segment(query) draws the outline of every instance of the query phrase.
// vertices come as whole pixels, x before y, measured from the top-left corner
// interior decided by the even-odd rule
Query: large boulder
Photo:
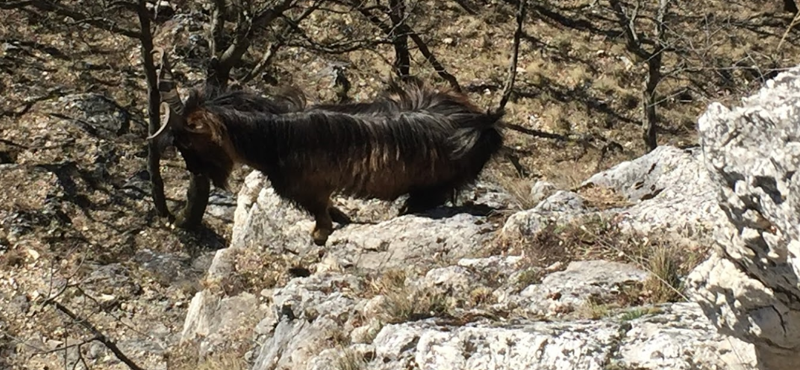
[[[699,120],[699,130],[706,166],[717,184],[717,191],[707,194],[717,200],[726,217],[717,223],[715,237],[720,250],[698,268],[691,277],[693,296],[702,306],[708,316],[723,332],[740,337],[755,344],[764,367],[770,369],[794,369],[800,361],[800,210],[800,182],[796,175],[800,159],[800,66],[778,75],[756,94],[742,100],[741,106],[729,109],[718,103],[711,104]]]

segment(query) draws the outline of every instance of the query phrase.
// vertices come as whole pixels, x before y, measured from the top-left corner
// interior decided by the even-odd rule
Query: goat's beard
[[[164,152],[167,148],[174,145],[174,135],[170,131],[166,131],[159,136],[153,139],[152,143],[156,152],[160,154]]]
[[[177,148],[184,160],[188,171],[196,175],[206,176],[211,180],[215,187],[228,190],[228,178],[234,167],[234,163],[221,148],[214,148],[205,150],[203,155],[198,155],[190,148],[183,148],[179,146]]]

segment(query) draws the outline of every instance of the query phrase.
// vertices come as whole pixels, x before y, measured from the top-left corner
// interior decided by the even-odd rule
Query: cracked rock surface
[[[305,259],[315,260],[293,275],[240,291],[211,288],[198,292],[190,304],[182,340],[198,342],[201,355],[222,351],[233,342],[247,343],[245,358],[250,369],[339,369],[355,366],[364,369],[697,369],[752,369],[758,365],[752,344],[718,333],[696,302],[633,306],[597,314],[592,309],[600,302],[613,301],[651,277],[651,273],[636,264],[595,259],[556,264],[545,270],[531,269],[524,255],[481,255],[482,246],[491,244],[497,236],[526,243],[544,232],[547,223],[580,220],[595,215],[616,217],[630,229],[655,230],[665,218],[673,225],[691,224],[698,219],[713,220],[709,199],[689,190],[685,180],[703,168],[698,153],[665,146],[643,157],[614,167],[592,179],[625,194],[632,205],[602,210],[596,208],[579,193],[559,189],[535,190],[542,199],[534,208],[515,212],[503,225],[489,215],[443,208],[426,215],[390,216],[397,204],[337,199],[337,204],[362,222],[338,227],[323,248],[310,243],[311,218],[277,198],[264,175],[252,172],[239,192],[231,246],[217,252],[205,280],[221,286],[242,279],[241,266],[251,260],[263,266],[254,271],[259,276],[288,257],[294,267]],[[514,209],[506,194],[490,186],[479,186],[474,194],[463,197],[504,210]],[[660,188],[652,197],[622,191],[644,181]],[[689,237],[708,238],[707,227],[699,228]],[[642,166],[655,167],[651,172],[637,173]],[[397,270],[411,271],[397,279]],[[696,184],[711,178],[698,176]]]
[[[795,67],[769,81],[758,93],[742,100],[742,105],[730,109],[714,102],[699,120],[699,129],[706,165],[718,186],[714,195],[726,217],[717,223],[715,236],[720,251],[696,269],[691,279],[695,299],[700,302],[707,315],[722,331],[756,344],[765,367],[771,369],[795,369],[800,358],[800,231],[800,182],[796,174],[800,160],[800,70]]]

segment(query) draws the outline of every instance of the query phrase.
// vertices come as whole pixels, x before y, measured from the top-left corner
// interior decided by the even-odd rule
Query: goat
[[[452,92],[436,93],[419,83],[405,90],[395,83],[387,95],[374,104],[324,105],[305,107],[301,92],[291,91],[273,101],[242,91],[225,91],[192,89],[183,103],[173,83],[167,58],[163,54],[158,86],[168,107],[164,125],[147,140],[163,140],[174,145],[183,156],[189,171],[207,175],[216,186],[224,188],[235,164],[245,164],[265,174],[277,195],[314,216],[315,222],[311,235],[315,245],[324,245],[333,230],[332,222],[347,216],[332,206],[331,197],[336,193],[356,198],[392,201],[405,194],[410,195],[401,209],[401,214],[417,213],[444,204],[448,198],[475,181],[487,162],[499,151],[504,142],[501,130],[503,112],[482,112],[461,95]]]

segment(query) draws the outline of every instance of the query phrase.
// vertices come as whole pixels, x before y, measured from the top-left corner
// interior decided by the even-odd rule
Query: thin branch
[[[93,339],[103,344],[107,348],[122,362],[128,366],[131,370],[145,370],[139,366],[122,352],[117,346],[114,341],[108,338],[90,323],[86,320],[79,317],[69,309],[58,302],[51,298],[44,302],[53,306],[60,311],[69,317],[74,321],[89,331],[94,335]]]
[[[247,16],[244,12],[240,12],[236,30],[233,42],[229,46],[218,58],[218,64],[214,69],[215,76],[208,76],[216,79],[216,82],[221,86],[225,86],[231,70],[234,64],[240,61],[244,54],[250,46],[254,30],[261,28],[269,24],[279,17],[293,5],[293,0],[284,0],[278,4],[273,6],[267,6],[256,13],[250,22],[246,21]]]
[[[398,30],[408,35],[417,46],[422,55],[433,67],[437,74],[448,82],[454,90],[461,92],[462,90],[455,76],[451,75],[437,59],[422,39],[420,35],[415,32],[408,25],[403,23],[403,24],[397,26],[402,28]],[[393,27],[389,26],[383,22],[376,16],[364,8],[359,8],[359,12],[363,15],[386,35],[391,35],[394,31]]]
[[[538,130],[526,128],[517,124],[505,123],[504,126],[512,130],[522,133],[537,137],[552,139],[555,139],[561,141],[579,141],[560,134],[550,133]]]
[[[138,32],[134,31],[118,26],[113,22],[105,18],[90,16],[56,3],[45,0],[32,0],[30,1],[21,1],[10,3],[4,3],[0,4],[0,8],[9,9],[19,8],[21,4],[25,6],[31,6],[44,12],[49,12],[54,13],[60,16],[71,18],[78,23],[84,23],[138,40],[142,35]],[[12,8],[7,5],[17,5]]]
[[[12,146],[22,149],[29,149],[28,147],[20,144],[18,144],[9,140],[4,139],[0,138],[0,143],[1,143]]]
[[[92,337],[92,338],[84,340],[78,343],[71,344],[58,347],[53,349],[47,350],[43,350],[36,353],[36,355],[47,355],[53,353],[67,350],[73,348],[82,346],[82,345],[90,343],[98,339],[97,337]]]
[[[224,15],[226,8],[225,0],[214,0],[213,2],[214,6],[211,23],[210,32],[210,36],[208,39],[210,46],[211,55],[216,55],[223,43],[225,19]]]
[[[24,0],[22,1],[7,1],[0,3],[0,9],[5,9],[7,10],[24,8],[25,7],[33,4],[35,2],[31,0]]]
[[[643,59],[647,59],[650,57],[650,53],[643,49],[641,41],[638,39],[635,27],[635,22],[638,15],[638,2],[630,17],[626,12],[620,1],[621,0],[608,0],[614,10],[621,28],[622,28],[626,38],[626,48],[634,54]]]
[[[455,76],[449,73],[444,67],[436,58],[418,34],[409,29],[411,38],[419,48],[419,50],[425,58],[439,75],[441,77],[447,81],[456,92],[461,92],[462,90]]]
[[[523,31],[523,25],[526,12],[526,8],[527,0],[519,0],[519,6],[517,16],[517,27],[514,36],[513,49],[510,66],[509,67],[509,76],[499,105],[499,109],[504,109],[511,95],[515,81],[520,43]]]
[[[312,13],[318,9],[322,5],[323,1],[321,0],[317,0],[313,5],[305,10],[298,18],[293,20],[287,17],[283,17],[287,23],[276,37],[277,40],[270,45],[268,49],[264,53],[260,61],[241,79],[241,83],[247,83],[260,74],[271,64],[271,61],[280,47],[284,46],[287,38],[299,28],[299,24]]]
[[[61,87],[56,88],[52,89],[46,94],[40,97],[30,99],[26,99],[25,103],[23,103],[22,109],[18,111],[10,111],[0,112],[0,117],[6,116],[7,117],[18,118],[26,114],[36,103],[54,98],[62,95],[65,93]]]

